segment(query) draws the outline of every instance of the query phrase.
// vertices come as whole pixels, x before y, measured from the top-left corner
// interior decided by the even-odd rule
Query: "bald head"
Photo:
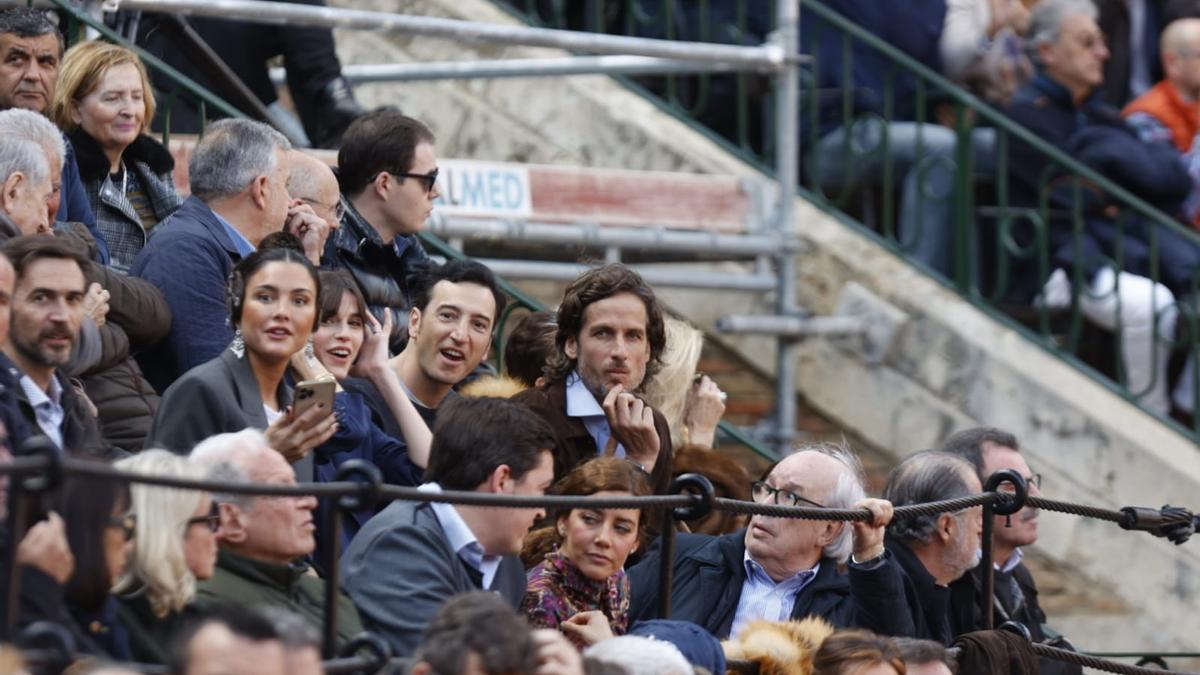
[[[299,199],[313,208],[317,215],[324,220],[332,227],[338,227],[337,207],[340,197],[337,179],[329,165],[308,153],[294,150],[289,153],[288,158],[291,172],[287,184],[288,192],[293,199]]]
[[[1200,99],[1200,18],[1183,18],[1173,22],[1164,29],[1160,41],[1165,76],[1185,99],[1193,101]]]

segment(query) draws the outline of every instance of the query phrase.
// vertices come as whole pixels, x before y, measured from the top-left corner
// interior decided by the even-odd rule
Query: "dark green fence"
[[[1193,303],[1200,294],[1200,274],[1173,261],[1200,248],[1200,239],[1189,227],[1020,126],[994,108],[816,0],[800,0],[802,51],[813,58],[801,71],[800,193],[944,282],[974,304],[1193,438],[1200,438],[1200,419],[1177,409],[1171,418],[1170,394],[1200,400],[1200,368],[1191,357],[1200,341],[1200,321]],[[757,44],[769,37],[774,3],[763,0],[692,1],[676,0],[503,0],[512,10],[535,24],[655,37]],[[696,75],[637,79],[629,82],[656,95],[661,107],[716,134],[727,148],[770,171],[772,115],[770,81],[754,75]],[[867,66],[866,58],[882,86],[869,113],[860,104],[864,92],[853,85],[854,68]],[[1105,221],[1115,243],[1103,248],[1101,264],[1082,265],[1096,221]],[[1022,159],[1032,157],[1044,168],[1035,185],[1014,182],[1012,154],[1019,145]],[[1063,267],[1064,252],[1080,254]]]

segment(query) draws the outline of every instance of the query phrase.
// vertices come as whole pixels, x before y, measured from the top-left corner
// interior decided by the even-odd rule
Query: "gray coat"
[[[110,163],[94,139],[79,128],[67,135],[75,149],[80,175],[88,201],[94,213],[96,226],[107,242],[110,255],[110,266],[127,275],[137,254],[145,245],[148,233],[140,217],[119,185],[114,185],[110,175]],[[175,190],[172,176],[174,161],[169,151],[157,141],[147,135],[141,135],[123,152],[122,159],[131,176],[128,180],[136,182],[145,193],[154,216],[154,225],[163,221],[181,206],[182,199]]]
[[[188,453],[198,443],[213,435],[239,431],[246,428],[266,429],[267,420],[262,397],[248,358],[240,358],[229,348],[217,357],[187,372],[166,390],[153,420],[145,447],[163,448],[180,453]],[[291,391],[284,381],[277,392],[281,408],[291,403]]]
[[[451,548],[431,507],[426,503],[395,501],[366,523],[352,541],[341,559],[341,584],[358,608],[365,628],[384,637],[399,657],[411,656],[419,645],[425,628],[443,604],[454,595],[480,589],[477,572],[466,565]],[[516,610],[525,591],[526,581],[522,563],[517,556],[504,556],[490,589],[498,592]]]

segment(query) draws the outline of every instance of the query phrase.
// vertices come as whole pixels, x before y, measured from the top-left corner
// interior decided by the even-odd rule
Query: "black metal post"
[[[675,517],[672,509],[666,507],[663,511],[660,549],[661,553],[659,576],[659,593],[658,618],[669,619],[671,614],[675,537]]]
[[[990,501],[983,505],[982,521],[981,556],[980,564],[983,569],[983,598],[982,602],[985,618],[985,629],[990,630],[994,629],[994,614],[993,610],[994,584],[993,545],[994,517],[993,506]]]
[[[337,498],[331,498],[332,507],[327,510],[322,524],[323,530],[322,563],[326,576],[324,604],[322,645],[322,657],[327,660],[337,657],[337,639],[338,601],[340,593],[339,574],[340,542],[342,534],[342,515]]]
[[[5,558],[7,601],[4,610],[3,624],[0,628],[0,642],[11,643],[15,638],[19,613],[20,595],[20,569],[17,563],[17,550],[25,534],[28,520],[31,497],[23,493],[21,481],[11,474],[9,480],[8,519],[7,546],[4,552]]]
[[[675,508],[665,508],[663,514],[660,550],[661,556],[659,575],[659,591],[658,618],[669,619],[671,614],[673,571],[675,540],[675,521],[693,520],[704,517],[710,512],[715,500],[715,491],[710,481],[702,475],[689,473],[676,477],[669,486],[668,494],[689,494],[699,498],[693,505]]]

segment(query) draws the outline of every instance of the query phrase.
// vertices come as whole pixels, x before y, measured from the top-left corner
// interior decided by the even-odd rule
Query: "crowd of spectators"
[[[480,375],[508,301],[492,272],[478,261],[429,259],[416,236],[438,197],[436,138],[422,122],[388,109],[359,116],[344,132],[336,173],[263,123],[235,119],[211,123],[190,154],[186,200],[172,183],[172,156],[147,133],[156,106],[144,64],[124,46],[85,41],[64,52],[56,27],[34,9],[0,12],[0,413],[0,460],[50,444],[76,457],[152,477],[277,485],[333,482],[350,459],[373,463],[387,484],[484,495],[626,497],[666,493],[673,476],[689,468],[710,475],[722,494],[763,503],[869,510],[871,521],[850,523],[766,517],[705,519],[664,547],[650,511],[575,507],[556,511],[400,500],[352,513],[333,533],[329,498],[242,495],[69,477],[48,503],[11,499],[0,481],[0,552],[12,551],[21,585],[0,593],[20,625],[58,624],[85,661],[163,663],[178,673],[321,673],[318,632],[329,602],[337,603],[334,638],[340,646],[370,630],[418,673],[723,673],[726,653],[767,662],[787,643],[812,673],[945,673],[971,660],[1009,649],[1013,663],[1035,663],[1027,644],[979,631],[992,620],[1021,622],[1037,642],[1066,645],[1048,626],[1021,550],[1037,541],[1037,509],[1026,508],[994,530],[995,596],[986,598],[979,566],[982,525],[980,508],[893,520],[894,507],[973,495],[993,471],[1011,468],[1040,490],[1015,437],[999,429],[975,428],[948,437],[942,448],[913,453],[890,473],[881,498],[868,498],[858,457],[842,445],[804,444],[752,482],[743,467],[712,449],[726,396],[697,366],[702,334],[669,316],[641,276],[619,263],[593,267],[568,284],[555,311],[529,314],[508,337],[504,374]],[[1126,156],[1172,163],[1182,195],[1192,193],[1190,140],[1198,127],[1190,61],[1200,32],[1191,18],[1171,24],[1162,43],[1166,81],[1149,89],[1146,60],[1134,55],[1128,65],[1130,126],[1098,99],[1106,51],[1095,8],[1084,0],[949,2],[952,40],[928,14],[894,2],[896,15],[927,22],[929,40],[871,15],[879,27],[943,55],[962,79],[976,81],[1023,123],[1067,148],[1079,134]],[[1130,262],[1141,231],[1089,228],[1098,259],[1117,235],[1128,253],[1121,271],[1098,265],[1084,279],[1103,304],[1105,288],[1120,294],[1120,306],[1151,302],[1140,324],[1098,306],[1092,320],[1125,322],[1128,367],[1154,379],[1164,308],[1190,277],[1191,242],[1178,243],[1178,268],[1154,282]],[[928,152],[951,152],[959,137],[929,121],[867,131],[915,138],[908,175]],[[831,153],[859,130],[833,121],[816,153]],[[920,207],[909,215],[928,232],[942,218]],[[1031,667],[1043,673],[1079,673],[1076,666],[1047,661]],[[1129,36],[1139,46],[1149,18],[1135,12]],[[1030,61],[997,62],[1025,39]],[[337,596],[322,564],[340,554]],[[674,599],[670,620],[656,617],[664,592]],[[993,139],[979,130],[980,167]],[[1032,156],[1013,171],[1017,174],[1041,169]]]

